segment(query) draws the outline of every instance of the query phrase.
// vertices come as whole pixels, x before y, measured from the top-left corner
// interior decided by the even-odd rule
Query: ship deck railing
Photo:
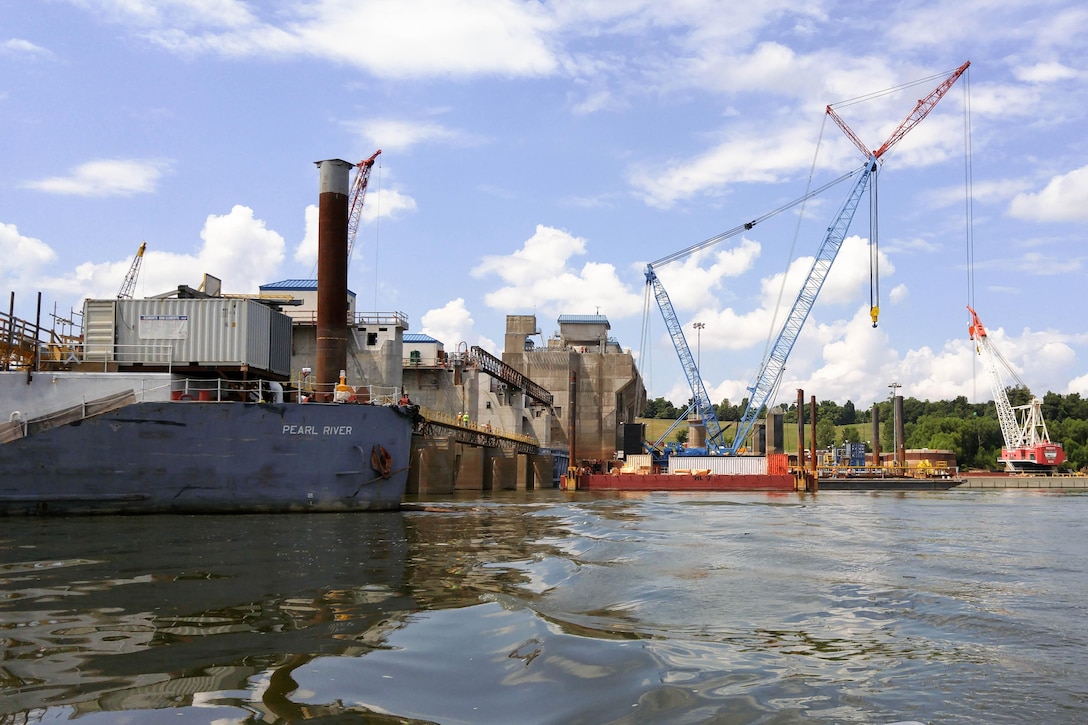
[[[337,386],[330,384],[326,385],[308,384],[301,379],[292,384],[260,379],[241,381],[212,378],[186,377],[173,381],[170,394],[172,399],[181,401],[198,400],[208,402],[253,402],[306,403],[323,398],[333,401],[337,398]],[[398,405],[401,395],[400,388],[395,386],[360,385],[347,387],[344,402],[380,405]]]
[[[84,342],[77,337],[58,336],[53,334],[47,342],[25,337],[12,348],[22,346],[8,355],[8,365],[5,369],[19,370],[37,367],[41,370],[69,369],[74,367],[91,372],[98,370],[105,372],[115,371],[118,366],[133,365],[145,365],[158,366],[169,372],[175,364],[173,343],[159,342],[132,344],[105,344]],[[6,347],[0,345],[0,352],[6,351]]]

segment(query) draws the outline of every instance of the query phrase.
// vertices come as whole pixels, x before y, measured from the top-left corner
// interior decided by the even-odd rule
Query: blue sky
[[[912,398],[991,400],[986,374],[968,338],[966,304],[972,301],[997,346],[1033,392],[1088,393],[1088,332],[1082,309],[1088,192],[1086,9],[1074,1],[850,2],[774,0],[759,3],[458,0],[243,2],[232,0],[0,0],[0,293],[15,292],[17,315],[32,318],[38,291],[46,314],[80,308],[83,297],[115,297],[140,242],[148,242],[136,296],[157,294],[213,273],[230,293],[256,292],[260,284],[315,274],[317,159],[364,160],[379,149],[349,277],[361,310],[404,311],[414,331],[432,334],[452,350],[462,341],[500,353],[506,315],[535,313],[545,341],[560,314],[605,314],[618,341],[639,356],[650,394],[682,403],[690,394],[654,301],[646,318],[645,265],[779,207],[862,164],[861,154],[825,116],[826,105],[867,97],[838,111],[870,148],[876,148],[921,99],[967,59],[972,66],[929,115],[885,157],[878,186],[880,325],[870,326],[870,203],[864,201],[786,367],[778,400],[792,403],[797,393],[864,406],[887,396],[894,381]],[[712,401],[743,399],[851,182],[847,182],[716,246],[656,269],[677,308]]]

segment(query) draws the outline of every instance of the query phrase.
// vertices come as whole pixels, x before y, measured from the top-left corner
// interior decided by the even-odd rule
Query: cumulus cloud
[[[697,252],[681,260],[656,269],[655,273],[668,294],[672,305],[678,311],[705,310],[709,300],[721,298],[725,279],[739,277],[752,269],[761,251],[761,243],[742,237],[734,247],[712,251],[708,249]]]
[[[738,125],[727,131],[725,140],[691,158],[655,164],[660,170],[647,176],[645,159],[633,166],[628,173],[628,182],[647,205],[668,209],[679,202],[703,195],[721,194],[729,185],[743,183],[773,183],[789,178],[810,165],[816,148],[809,128],[800,129],[797,125],[746,127]],[[844,160],[844,144],[837,157]],[[860,160],[852,165],[860,166]]]
[[[5,252],[0,257],[0,287],[20,291],[30,291],[29,287],[33,284],[43,268],[57,259],[56,252],[39,239],[21,234],[15,224],[0,223],[0,246]]]
[[[130,196],[134,194],[151,193],[156,190],[159,179],[169,168],[169,163],[161,160],[141,160],[107,159],[88,162],[74,168],[66,175],[25,182],[22,187],[54,194],[90,197]]]
[[[394,189],[384,189],[379,193],[375,190],[368,192],[361,216],[362,222],[367,223],[375,221],[380,218],[392,218],[409,212],[413,212],[418,208],[415,199],[408,195]]]
[[[1027,82],[1036,83],[1047,83],[1078,78],[1082,73],[1061,63],[1055,62],[1044,62],[1014,69],[1014,74],[1017,79]]]
[[[200,235],[204,242],[195,254],[182,254],[159,251],[150,243],[142,261],[135,296],[161,294],[184,283],[197,288],[206,272],[223,280],[224,293],[251,293],[270,280],[283,262],[285,244],[282,236],[266,227],[265,222],[254,217],[252,209],[237,204],[225,215],[208,215]],[[106,298],[115,296],[131,265],[132,257],[105,262],[84,262],[64,276],[43,279],[43,287],[56,293],[76,297]]]
[[[116,21],[137,26],[145,38],[172,51],[185,54],[212,53],[232,57],[255,56],[309,55],[349,64],[383,77],[398,78],[429,76],[463,77],[479,73],[512,76],[535,76],[551,74],[561,65],[547,38],[555,22],[545,7],[508,0],[406,0],[392,4],[378,0],[327,0],[298,6],[291,11],[269,10],[259,17],[254,5],[240,2],[194,2],[183,0],[163,3],[75,0],[87,8],[101,12]]]
[[[293,255],[293,260],[304,266],[316,265],[318,250],[318,227],[319,209],[317,205],[312,204],[307,206],[304,213],[305,225],[304,237],[297,246]]]
[[[1042,190],[1034,193],[1020,193],[1013,198],[1009,206],[1009,214],[1014,217],[1034,221],[1050,222],[1065,221],[1088,221],[1088,166],[1083,166],[1066,174],[1054,176]]]
[[[472,271],[473,277],[484,278],[494,275],[503,280],[504,286],[485,295],[485,304],[495,309],[510,311],[531,309],[549,315],[594,310],[617,318],[637,314],[642,308],[642,295],[631,291],[619,277],[613,264],[589,261],[577,268],[570,263],[572,257],[586,254],[586,241],[565,231],[539,224],[533,236],[525,241],[522,248],[509,255],[485,257]]]
[[[1078,393],[1083,397],[1088,397],[1088,373],[1077,376],[1070,380],[1066,386],[1064,391],[1057,391],[1066,394]]]
[[[368,191],[361,215],[361,225],[357,232],[352,254],[353,259],[359,259],[365,241],[363,227],[374,222],[380,218],[389,218],[415,211],[417,207],[414,198],[395,190],[382,190],[380,194],[374,190]],[[303,238],[296,247],[292,256],[293,260],[303,266],[312,266],[316,264],[318,252],[318,206],[312,204],[307,206],[304,213],[305,221],[305,230]]]
[[[421,316],[422,332],[440,341],[447,352],[455,352],[460,344],[464,343],[469,347],[477,345],[488,351],[496,349],[494,342],[475,331],[475,322],[465,304],[465,300],[459,297],[447,303],[443,307],[429,310]]]

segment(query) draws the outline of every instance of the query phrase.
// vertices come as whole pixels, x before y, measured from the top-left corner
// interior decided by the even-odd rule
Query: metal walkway
[[[538,440],[534,437],[512,432],[494,429],[489,426],[481,426],[471,421],[467,422],[459,420],[457,416],[435,411],[422,406],[419,411],[424,420],[423,431],[425,435],[436,437],[450,437],[458,442],[476,446],[489,447],[497,447],[513,449],[520,453],[538,453],[540,448]]]

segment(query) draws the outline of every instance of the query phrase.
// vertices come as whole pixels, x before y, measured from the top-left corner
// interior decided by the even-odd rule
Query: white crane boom
[[[118,299],[131,299],[133,294],[140,269],[144,253],[146,249],[146,242],[142,242],[132,262],[129,270],[124,280],[117,296]]]

